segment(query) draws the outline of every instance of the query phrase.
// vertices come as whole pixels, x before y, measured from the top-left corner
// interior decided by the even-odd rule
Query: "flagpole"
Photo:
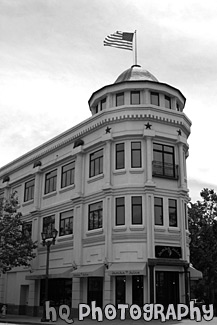
[[[134,43],[135,49],[134,48],[135,60],[135,65],[137,65],[137,36],[136,32],[137,32],[136,29],[134,33],[135,35],[135,39]]]

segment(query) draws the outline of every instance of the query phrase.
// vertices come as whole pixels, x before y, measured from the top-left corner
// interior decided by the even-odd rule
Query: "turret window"
[[[125,168],[125,158],[124,143],[119,143],[117,144],[116,145],[116,169],[121,169]]]
[[[119,106],[124,105],[124,93],[120,93],[116,94],[116,106]]]
[[[134,168],[141,168],[142,164],[141,159],[141,142],[132,142],[131,145],[131,167]]]
[[[132,91],[131,94],[131,105],[139,105],[140,103],[140,91]]]
[[[142,197],[140,196],[135,196],[133,197],[132,198],[132,202],[131,200],[132,206],[132,223],[133,225],[137,225],[142,224]]]
[[[163,199],[158,197],[155,197],[154,200],[154,211],[155,225],[157,225],[162,226],[163,224]]]
[[[159,106],[159,93],[153,92],[151,92],[151,104],[154,105]]]
[[[105,98],[101,100],[100,103],[100,109],[101,111],[105,109],[106,109],[106,98]]]
[[[153,145],[153,159],[154,157],[153,164],[153,176],[172,178],[176,179],[178,178],[178,174],[177,172],[178,166],[175,165],[175,160],[174,147],[155,143]]]
[[[169,199],[169,226],[173,227],[177,227],[177,200],[173,199]]]
[[[165,96],[165,107],[169,109],[171,109],[171,97],[167,96]]]
[[[125,198],[123,197],[118,197],[120,198],[116,198],[116,226],[125,225]]]

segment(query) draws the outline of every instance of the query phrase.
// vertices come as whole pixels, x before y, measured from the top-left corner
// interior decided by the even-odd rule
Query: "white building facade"
[[[14,269],[0,277],[0,302],[6,303],[10,312],[15,313],[37,315],[41,314],[45,288],[46,248],[41,245],[41,231],[48,231],[48,236],[53,227],[58,230],[56,244],[51,247],[49,263],[49,298],[55,306],[68,303],[75,315],[79,303],[90,303],[95,300],[98,306],[103,307],[110,303],[115,305],[122,303],[142,305],[146,303],[160,303],[166,306],[170,303],[187,303],[189,299],[189,278],[193,272],[189,265],[189,236],[187,218],[188,189],[187,185],[186,162],[188,155],[187,139],[190,133],[191,122],[184,113],[185,98],[179,90],[167,84],[159,82],[154,76],[136,64],[121,74],[115,83],[104,87],[93,93],[89,101],[92,117],[12,162],[0,169],[0,195],[7,198],[12,192],[16,191],[24,220],[33,240],[38,240],[37,256],[32,262],[31,268]]]

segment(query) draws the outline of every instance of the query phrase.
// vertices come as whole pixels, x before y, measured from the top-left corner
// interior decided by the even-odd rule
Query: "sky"
[[[179,89],[187,99],[184,112],[192,120],[191,134],[188,139],[189,147],[189,155],[187,162],[189,195],[193,202],[200,200],[200,191],[206,187],[217,190],[216,160],[217,154],[216,140],[217,98],[216,82],[217,78],[217,1],[210,0],[86,0],[0,0],[0,149],[0,168],[6,164],[91,116],[88,101],[93,92],[106,85],[113,83],[120,74],[134,64],[134,52],[102,46],[104,38],[117,30],[128,32],[137,31],[137,44],[138,64],[149,71],[160,81]]]

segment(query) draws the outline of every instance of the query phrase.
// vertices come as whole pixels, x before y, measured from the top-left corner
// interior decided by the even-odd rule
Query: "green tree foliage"
[[[35,256],[34,250],[37,246],[35,241],[34,243],[28,233],[24,231],[24,224],[21,219],[22,215],[21,213],[17,212],[18,202],[16,197],[16,193],[11,195],[10,200],[3,200],[0,205],[0,273],[3,272],[3,273],[15,267],[20,266],[29,266],[31,261]]]
[[[194,267],[201,271],[203,274],[203,279],[195,287],[196,295],[208,302],[215,305],[217,289],[217,195],[212,189],[204,188],[200,193],[202,200],[195,203],[190,203],[189,212],[189,227],[191,243],[190,244],[190,260]]]

